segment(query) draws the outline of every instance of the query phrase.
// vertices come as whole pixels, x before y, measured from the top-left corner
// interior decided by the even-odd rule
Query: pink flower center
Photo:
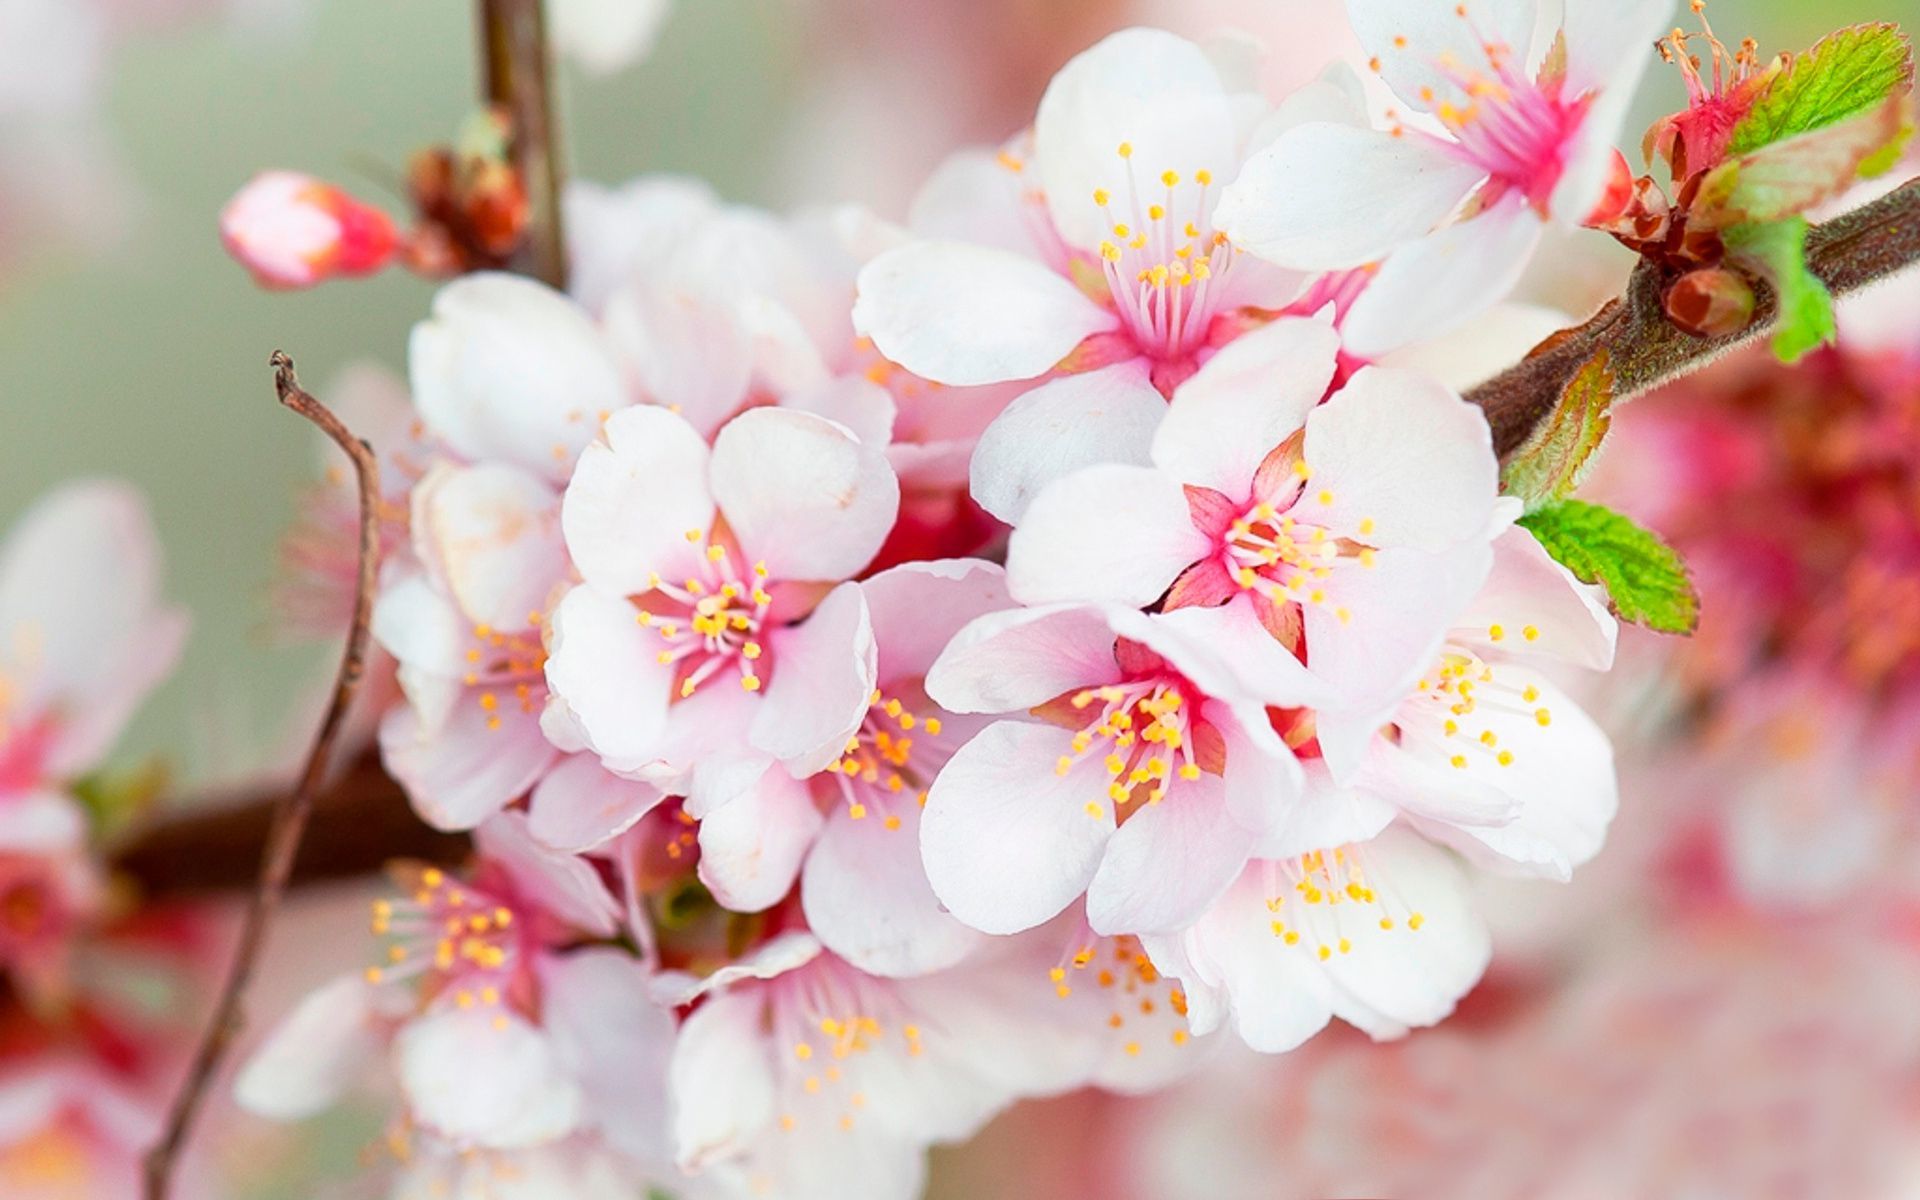
[[[1185,359],[1201,348],[1220,302],[1236,257],[1230,242],[1210,225],[1214,199],[1212,173],[1200,169],[1187,176],[1168,168],[1149,180],[1137,176],[1131,144],[1118,146],[1120,187],[1096,189],[1092,196],[1110,232],[1099,246],[1100,265],[1108,295],[1140,354],[1163,361]]]
[[[1192,686],[1169,672],[1155,673],[1080,691],[1067,698],[1068,711],[1077,714],[1078,730],[1071,740],[1071,752],[1058,758],[1056,773],[1064,777],[1084,762],[1098,758],[1110,780],[1106,793],[1115,820],[1123,820],[1130,804],[1140,798],[1148,805],[1161,803],[1176,780],[1193,781],[1201,776],[1207,738],[1217,738],[1217,732],[1199,720],[1187,695]],[[1090,817],[1103,820],[1110,812],[1100,801],[1089,801],[1085,807]]]
[[[1129,1057],[1143,1053],[1143,1037],[1155,1036],[1154,1023],[1173,1026],[1163,1032],[1174,1046],[1186,1045],[1191,1037],[1185,1026],[1187,1000],[1184,992],[1155,968],[1134,937],[1127,935],[1108,938],[1098,937],[1083,927],[1078,946],[1051,969],[1048,976],[1057,996],[1063,1000],[1092,993],[1099,998],[1092,1010],[1105,1014],[1100,1018]]]
[[[1292,859],[1262,862],[1270,934],[1290,946],[1306,945],[1321,962],[1353,950],[1353,937],[1367,924],[1387,933],[1402,928],[1417,933],[1427,919],[1403,899],[1367,862],[1364,848],[1356,845],[1314,852]]]
[[[835,787],[852,820],[864,820],[874,809],[884,814],[883,823],[888,830],[899,830],[903,822],[892,807],[907,795],[924,807],[931,780],[956,747],[942,738],[943,723],[940,717],[915,713],[906,703],[875,689],[862,725],[848,741],[843,756],[826,768],[828,785]]]
[[[713,539],[701,555],[699,572],[674,585],[653,574],[637,620],[657,633],[666,645],[657,653],[660,664],[675,664],[676,696],[687,698],[708,680],[725,671],[737,671],[741,688],[757,692],[762,685],[764,643],[760,640],[773,599],[763,586],[769,572],[763,561],[744,572],[737,562],[737,552],[720,539]],[[708,539],[704,530],[688,530],[686,539],[696,545]]]

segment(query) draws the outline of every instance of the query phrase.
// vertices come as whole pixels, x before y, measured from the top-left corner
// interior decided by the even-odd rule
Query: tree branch
[[[568,267],[562,223],[561,196],[563,169],[542,0],[480,0],[479,12],[485,98],[506,114],[511,130],[511,154],[526,188],[529,206],[526,230],[511,267],[561,290],[566,287]]]
[[[200,1042],[184,1084],[174,1099],[162,1137],[146,1158],[145,1196],[150,1200],[167,1200],[174,1166],[207,1091],[242,1020],[242,1003],[270,922],[289,881],[314,799],[326,775],[333,746],[364,674],[380,542],[378,466],[373,452],[319,401],[299,387],[291,358],[276,350],[271,359],[279,402],[318,426],[352,458],[357,477],[360,515],[358,572],[354,608],[331,703],[314,740],[298,785],[277,802],[266,834],[257,887],[211,1019]]]
[[[1755,320],[1746,331],[1719,338],[1697,338],[1680,331],[1665,316],[1661,297],[1675,275],[1649,260],[1640,261],[1622,296],[1606,303],[1588,322],[1550,338],[1519,364],[1468,391],[1465,399],[1483,408],[1493,432],[1495,448],[1503,459],[1525,442],[1539,424],[1551,414],[1567,384],[1600,348],[1608,349],[1615,382],[1614,402],[1622,402],[1703,367],[1721,356],[1766,334],[1775,323],[1776,309],[1773,291],[1757,280]],[[1912,181],[1874,202],[1813,228],[1808,238],[1808,265],[1836,297],[1856,291],[1920,261],[1920,180]]]
[[[113,848],[109,860],[115,873],[137,885],[143,901],[189,900],[256,886],[260,859],[280,792],[276,789],[205,797],[170,808],[167,814],[139,828]],[[402,788],[382,768],[377,750],[368,750],[333,777],[313,799],[311,815],[287,884],[294,886],[367,876],[394,859],[414,859],[449,867],[464,862],[472,850],[470,837],[433,830],[416,817]]]

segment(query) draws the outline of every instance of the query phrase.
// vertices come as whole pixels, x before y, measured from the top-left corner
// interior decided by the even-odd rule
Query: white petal
[[[1568,94],[1595,93],[1566,157],[1563,173],[1549,201],[1557,222],[1570,227],[1582,224],[1603,196],[1617,168],[1618,153],[1615,146],[1644,71],[1657,59],[1652,44],[1669,29],[1674,0],[1631,0],[1626,5],[1593,3],[1588,0],[1568,0],[1564,23],[1567,54],[1567,77],[1563,86]]]
[[[595,751],[615,764],[643,761],[656,752],[665,729],[672,686],[672,667],[658,663],[660,641],[637,623],[637,612],[628,601],[607,596],[584,584],[569,591],[552,614],[546,671],[549,688],[562,700]]]
[[[877,680],[884,686],[927,677],[933,663],[961,629],[980,616],[1011,608],[1004,572],[998,565],[977,558],[905,563],[881,572],[862,582],[877,649]]]
[[[772,680],[753,720],[749,737],[755,747],[782,762],[795,777],[804,779],[838,758],[866,715],[876,682],[877,653],[873,631],[861,586],[849,582],[835,589],[798,627],[780,630],[769,646],[774,661]]]
[[[542,912],[579,931],[601,937],[610,937],[618,929],[619,905],[593,866],[582,857],[548,848],[532,838],[525,813],[510,810],[496,816],[475,830],[475,846],[481,858],[505,871],[516,895]]]
[[[657,407],[637,406],[615,414],[604,426],[602,437],[583,452],[563,499],[562,524],[568,549],[583,577],[611,595],[632,595],[647,591],[654,572],[671,579],[681,576],[673,567],[687,558],[687,532],[708,533],[714,509],[707,485],[709,450],[698,434],[684,419]]]
[[[831,814],[805,865],[801,880],[803,907],[809,927],[829,949],[865,972],[883,976],[915,976],[953,966],[978,944],[979,936],[944,910],[927,880],[919,849],[920,806],[910,799],[891,808],[899,823],[891,829],[881,813],[871,811],[855,820],[843,804]]]
[[[493,714],[482,708],[477,695],[468,690],[450,708],[444,724],[428,728],[413,708],[401,707],[391,710],[381,722],[379,733],[383,763],[406,790],[416,812],[431,825],[442,830],[470,830],[525,793],[558,755],[541,730],[538,714],[522,713],[510,695]]]
[[[1172,782],[1163,801],[1134,810],[1110,840],[1087,892],[1087,916],[1092,929],[1102,934],[1174,932],[1192,925],[1239,875],[1250,851],[1254,833],[1235,820],[1226,801],[1224,782],[1217,776],[1203,773],[1199,780]]]
[[[762,1003],[757,993],[720,994],[696,1009],[684,1020],[672,1055],[669,1078],[676,1160],[683,1171],[695,1171],[739,1152],[774,1119],[775,1077],[768,1044],[761,1028]]]
[[[1152,436],[1166,413],[1166,403],[1150,382],[1145,364],[1136,360],[1058,378],[1034,388],[1013,401],[981,436],[970,466],[971,495],[984,509],[1010,524],[1018,524],[1028,504],[1046,485],[1076,469],[1098,463],[1148,464]]]
[[[1333,989],[1323,972],[1316,969],[1305,945],[1289,945],[1271,929],[1274,917],[1267,904],[1270,897],[1261,886],[1262,866],[1255,862],[1186,939],[1195,947],[1190,957],[1213,965],[1236,1031],[1251,1048],[1266,1053],[1281,1053],[1295,1048],[1326,1026],[1333,1013]],[[1182,976],[1191,994],[1206,995]]]
[[[592,439],[602,416],[629,403],[613,358],[583,311],[566,297],[522,276],[479,272],[446,285],[435,296],[432,317],[414,327],[408,350],[414,403],[430,429],[467,459],[511,462],[558,481],[564,479],[578,453]]]
[[[1033,214],[1023,194],[1023,175],[1003,164],[1002,156],[987,148],[966,148],[951,155],[938,166],[911,203],[906,224],[919,238],[975,244],[1009,251],[1028,258],[1039,258],[1041,251],[1033,236]]]
[[[623,949],[591,948],[564,955],[547,955],[539,961],[543,1020],[560,1058],[579,1081],[585,1095],[588,1119],[615,1148],[644,1162],[663,1163],[670,1159],[666,1078],[677,1029],[672,1014],[649,999],[647,967]]]
[[[1030,709],[1078,688],[1099,686],[1120,677],[1114,657],[1115,634],[1100,609],[1081,606],[1060,606],[1047,608],[1015,609],[978,618],[958,633],[927,674],[927,692],[938,705],[955,713],[1000,713]]]
[[[1209,488],[1236,502],[1248,500],[1255,472],[1266,455],[1302,426],[1333,378],[1340,339],[1330,325],[1316,320],[1282,318],[1230,342],[1178,389],[1152,441],[1152,462],[1182,483]]]
[[[1215,212],[1215,224],[1241,248],[1271,262],[1305,271],[1357,268],[1433,231],[1486,175],[1484,170],[1449,152],[1442,142],[1412,134],[1403,135],[1318,121],[1291,128],[1247,162],[1236,181],[1226,189]]]
[[[1091,253],[1108,234],[1111,217],[1093,198],[1097,188],[1125,198],[1135,186],[1143,194],[1156,194],[1161,173],[1177,171],[1190,189],[1196,172],[1207,171],[1220,180],[1232,179],[1239,158],[1235,108],[1215,66],[1195,43],[1160,30],[1137,28],[1116,32],[1069,61],[1052,80],[1041,100],[1034,123],[1035,163],[1054,223],[1068,243]],[[1129,146],[1130,157],[1119,155],[1122,144]]]
[[[884,356],[924,378],[951,385],[973,385],[1035,378],[1052,369],[1089,335],[1116,328],[1118,318],[1081,292],[1071,281],[1035,260],[1011,252],[955,242],[913,242],[880,255],[861,270],[853,318],[856,330],[871,339]]]
[[[543,844],[558,850],[578,853],[598,847],[632,827],[664,799],[659,790],[647,784],[613,775],[592,754],[574,754],[563,759],[543,776],[532,790],[528,811],[530,833]]]
[[[839,580],[855,574],[872,559],[892,525],[899,507],[899,486],[881,447],[863,444],[838,425],[810,413],[765,407],[747,412],[725,425],[715,440],[710,472],[714,497],[749,558],[765,561],[776,580]]]
[[[1350,353],[1372,359],[1390,350],[1451,332],[1507,297],[1529,263],[1545,226],[1518,194],[1512,194],[1489,209],[1402,247],[1388,257],[1346,314],[1341,326],[1343,342]]]
[[[1594,670],[1607,670],[1612,664],[1620,625],[1606,607],[1604,589],[1580,582],[1548,554],[1525,528],[1513,525],[1495,539],[1492,573],[1459,621],[1451,639],[1473,647],[1484,654],[1540,654]],[[1496,628],[1502,635],[1496,640],[1492,635]]]
[[[1384,368],[1364,368],[1307,419],[1303,458],[1313,473],[1294,515],[1378,547],[1407,547],[1437,553],[1485,531],[1498,488],[1498,466],[1484,414],[1437,382],[1421,375]]]
[[[639,386],[641,397],[686,419],[702,437],[709,437],[747,402],[754,364],[752,338],[734,303],[713,289],[650,277],[636,281],[614,292],[607,302],[604,323],[608,343]]]
[[[500,1007],[453,1008],[409,1022],[394,1042],[395,1070],[413,1119],[445,1136],[484,1147],[510,1149],[538,1145],[569,1134],[580,1119],[582,1098],[578,1085],[565,1073],[546,1035],[519,1017]]]
[[[819,829],[822,820],[806,784],[795,780],[778,765],[767,768],[756,784],[712,810],[702,812],[698,835],[701,852],[699,877],[722,905],[737,912],[759,912],[779,902],[791,889],[804,856]]]
[[[1073,601],[1111,602],[1131,606],[1146,606],[1161,596],[1183,570],[1209,553],[1211,542],[1194,527],[1183,486],[1177,476],[1155,468],[1116,464],[1096,464],[1056,479],[1036,496],[1010,538],[1007,557],[1008,588],[1022,603],[1039,604]]]
[[[1012,933],[1038,925],[1062,911],[1092,880],[1102,849],[1113,830],[1113,816],[1103,803],[1098,818],[1087,811],[1089,801],[1105,801],[1107,779],[1098,760],[1085,761],[1064,776],[1056,773],[1056,763],[1071,751],[1071,734],[1053,726],[1001,720],[960,748],[934,781],[924,815],[921,843],[923,860],[934,891],[959,920],[986,933]]]
[[[372,1063],[381,1045],[373,986],[357,972],[331,980],[303,998],[270,1032],[241,1068],[234,1082],[234,1100],[244,1110],[277,1121],[295,1121],[320,1113],[340,1100]]]
[[[570,289],[580,302],[596,313],[619,284],[657,269],[691,231],[718,203],[708,184],[688,177],[649,173],[615,189],[575,179],[568,182],[563,199],[564,221],[571,261]]]
[[[566,552],[559,530],[559,495],[546,479],[505,463],[484,463],[466,468],[442,463],[429,472],[413,490],[411,532],[415,551],[474,622],[506,631],[529,626],[529,614],[543,611],[554,588],[566,575]]]
[[[1447,336],[1421,341],[1380,357],[1377,365],[1414,371],[1430,376],[1457,392],[1464,392],[1515,364],[1552,335],[1579,322],[1554,308],[1518,302],[1506,302],[1489,309],[1483,316]]]
[[[670,0],[557,0],[552,4],[550,37],[556,50],[594,76],[610,75],[645,58],[651,51],[660,28],[671,10]]]

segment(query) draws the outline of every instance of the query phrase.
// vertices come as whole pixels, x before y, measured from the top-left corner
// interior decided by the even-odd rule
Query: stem
[[[529,207],[525,235],[511,262],[512,269],[563,290],[567,284],[567,265],[561,203],[563,171],[542,0],[480,0],[479,12],[485,99],[507,115],[511,131],[511,154],[526,188]]]
[[[319,401],[299,387],[291,358],[276,350],[271,359],[279,402],[318,426],[351,458],[357,475],[360,516],[358,573],[354,607],[331,702],[314,740],[298,785],[277,802],[267,831],[257,885],[226,978],[184,1084],[174,1100],[161,1139],[146,1156],[146,1200],[164,1200],[169,1195],[172,1171],[205,1095],[243,1018],[242,1001],[262,948],[267,928],[291,877],[302,836],[344,719],[363,678],[380,545],[378,518],[379,489],[377,464],[373,452]]]
[[[1757,279],[1755,320],[1744,332],[1717,338],[1697,338],[1677,330],[1665,316],[1661,297],[1674,276],[1649,260],[1640,261],[1623,295],[1605,304],[1588,322],[1551,337],[1520,363],[1470,390],[1465,398],[1483,408],[1493,432],[1495,449],[1504,458],[1527,440],[1537,426],[1552,413],[1567,384],[1602,347],[1608,350],[1615,381],[1614,402],[1622,402],[1704,367],[1729,352],[1766,334],[1775,322],[1776,304],[1772,290]],[[1807,247],[1808,266],[1838,299],[1920,262],[1920,180],[1912,181],[1870,204],[1812,228]]]

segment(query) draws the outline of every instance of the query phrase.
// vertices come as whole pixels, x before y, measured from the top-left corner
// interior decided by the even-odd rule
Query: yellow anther
[[[1497,623],[1489,626],[1488,633],[1490,640],[1497,642],[1503,640],[1505,636],[1505,631],[1503,626]]]
[[[1162,183],[1169,188],[1177,186],[1180,180],[1179,174],[1171,170],[1163,172],[1160,178]]]
[[[1449,761],[1452,767],[1459,769],[1463,769],[1468,765],[1467,760],[1463,755],[1453,755]]]
[[[1093,198],[1094,202],[1097,206],[1104,207],[1108,205],[1111,198],[1110,194],[1106,189],[1096,188],[1093,193]]]
[[[1523,627],[1522,632],[1523,639],[1530,642],[1538,639],[1540,632],[1536,626],[1530,624]]]
[[[1133,145],[1129,142],[1123,141],[1117,146],[1117,155],[1125,160],[1131,158],[1133,151]]]

